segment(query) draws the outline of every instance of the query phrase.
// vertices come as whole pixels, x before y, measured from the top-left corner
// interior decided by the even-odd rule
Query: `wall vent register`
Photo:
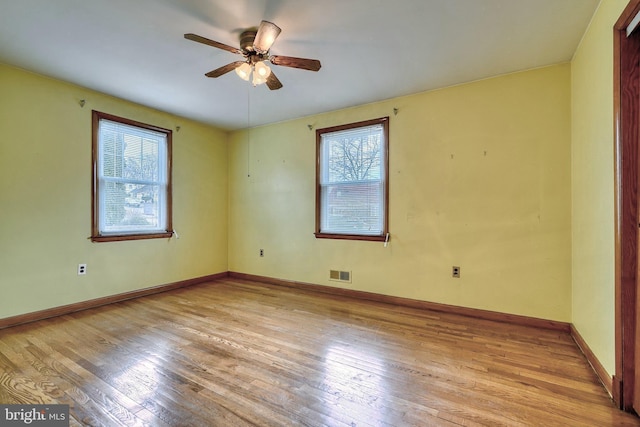
[[[336,281],[351,283],[351,272],[347,271],[330,270],[329,279],[329,280]]]

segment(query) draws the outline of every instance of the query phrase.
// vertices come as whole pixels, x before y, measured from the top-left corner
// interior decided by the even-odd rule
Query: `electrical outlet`
[[[460,278],[460,267],[458,266],[453,266],[452,269],[452,277],[455,278]]]
[[[260,249],[259,251],[259,255],[260,257],[264,257],[264,249]]]
[[[77,273],[79,275],[86,275],[87,273],[87,264],[78,264],[78,268]]]

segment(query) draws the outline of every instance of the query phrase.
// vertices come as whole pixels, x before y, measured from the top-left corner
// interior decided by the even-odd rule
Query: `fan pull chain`
[[[247,177],[250,177],[250,159],[251,139],[250,108],[250,88],[248,85],[247,94]]]

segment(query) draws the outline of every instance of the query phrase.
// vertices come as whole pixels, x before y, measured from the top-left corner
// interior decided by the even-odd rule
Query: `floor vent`
[[[351,272],[347,271],[330,270],[329,279],[329,280],[336,281],[351,283]]]

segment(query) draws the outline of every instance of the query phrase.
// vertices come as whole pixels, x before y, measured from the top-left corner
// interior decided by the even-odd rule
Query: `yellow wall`
[[[614,312],[615,308],[614,255],[614,205],[613,78],[613,26],[627,4],[628,0],[603,0],[572,61],[572,261],[572,289],[573,323],[610,375],[615,372],[615,335]]]
[[[229,269],[233,271],[332,286],[341,285],[328,280],[329,269],[352,270],[353,283],[341,286],[364,291],[562,321],[571,322],[571,153],[570,64],[562,64],[325,114],[233,133],[229,150],[230,186]],[[309,131],[308,123],[315,129],[390,115],[390,247],[384,248],[382,243],[326,240],[314,238],[315,132]],[[461,279],[451,278],[451,266],[461,266]],[[265,257],[258,257],[260,248],[265,249]]]
[[[227,134],[216,129],[100,94],[95,92],[0,64],[0,318],[6,317],[133,290],[227,271]],[[125,242],[91,243],[88,239],[91,229],[91,113],[93,109],[168,128],[173,129],[173,173],[174,225],[181,238]],[[88,263],[87,276],[77,276],[78,263]],[[87,101],[83,109],[79,104],[80,98]]]

